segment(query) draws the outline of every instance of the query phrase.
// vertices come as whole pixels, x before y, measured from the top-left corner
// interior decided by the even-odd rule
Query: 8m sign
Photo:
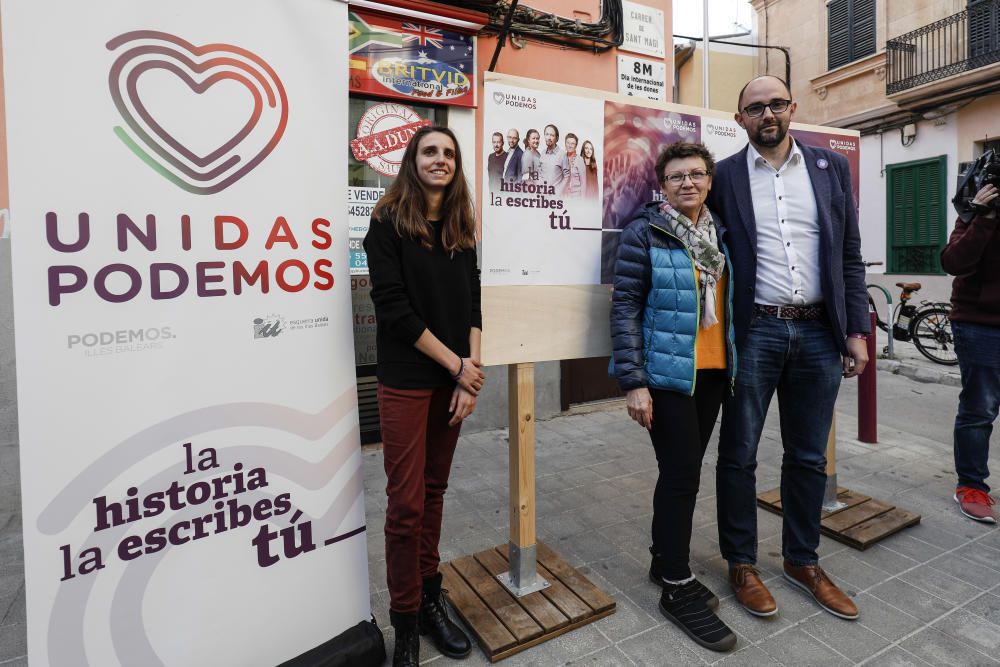
[[[665,96],[665,64],[661,61],[650,60],[618,55],[618,92],[623,95],[637,97],[662,102],[666,101]]]

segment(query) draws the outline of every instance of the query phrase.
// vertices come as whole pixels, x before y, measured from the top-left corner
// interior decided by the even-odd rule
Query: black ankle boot
[[[417,614],[411,614],[401,613],[390,610],[390,622],[395,631],[395,644],[392,667],[419,667],[419,637],[417,625]]]
[[[453,658],[463,658],[470,654],[471,648],[471,643],[467,635],[453,622],[448,618],[447,607],[441,588],[442,575],[439,573],[433,577],[424,580],[420,612],[418,616],[418,622],[420,634],[428,634],[439,652],[446,656]]]
[[[650,580],[662,588],[666,583],[663,573],[664,566],[662,555],[651,546],[649,550],[652,557],[649,573]],[[692,586],[704,601],[708,607],[714,610],[719,608],[719,599],[715,594],[695,578]]]

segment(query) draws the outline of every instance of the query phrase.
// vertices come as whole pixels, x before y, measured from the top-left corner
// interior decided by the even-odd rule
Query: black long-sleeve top
[[[446,386],[453,383],[449,371],[413,346],[426,328],[461,358],[470,355],[470,328],[482,328],[480,277],[475,249],[451,253],[444,250],[441,240],[442,221],[431,221],[434,231],[434,247],[430,251],[408,235],[397,234],[393,222],[373,218],[363,244],[367,255],[376,318],[377,378],[385,385],[402,389],[427,388]]]

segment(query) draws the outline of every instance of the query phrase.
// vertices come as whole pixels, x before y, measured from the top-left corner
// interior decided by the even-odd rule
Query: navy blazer
[[[814,190],[820,228],[820,256],[821,290],[831,326],[842,354],[847,355],[846,336],[850,333],[869,333],[870,325],[864,266],[862,262],[858,217],[853,195],[848,161],[844,156],[826,149],[807,146],[799,143]],[[757,235],[745,148],[718,163],[707,202],[710,210],[720,218],[733,266],[734,298],[734,319],[737,349],[742,348],[753,314],[757,264]]]
[[[523,152],[522,148],[519,146],[514,149],[514,153],[506,170],[503,175],[503,179],[511,181],[520,181],[522,174],[522,158]]]

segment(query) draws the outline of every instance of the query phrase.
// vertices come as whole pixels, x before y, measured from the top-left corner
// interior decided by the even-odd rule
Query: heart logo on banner
[[[107,48],[112,51],[125,47],[113,64],[109,73],[109,88],[114,102],[126,125],[114,127],[115,134],[141,159],[155,171],[186,191],[198,194],[215,194],[235,183],[261,163],[278,144],[287,124],[288,104],[283,86],[275,71],[260,57],[242,48],[225,44],[211,44],[197,47],[174,35],[155,31],[135,31],[120,35],[108,42]],[[247,109],[247,119],[234,134],[210,139],[211,145],[218,146],[204,155],[196,152],[180,137],[167,130],[142,98],[138,83],[141,76],[154,70],[174,76],[192,93],[200,98],[210,92],[223,91],[227,86],[212,89],[218,83],[234,83],[250,92],[253,107]],[[179,100],[174,104],[185,104],[189,100]]]
[[[493,99],[495,104],[499,105],[503,103],[505,97],[503,92],[499,91],[495,91],[493,94]]]

